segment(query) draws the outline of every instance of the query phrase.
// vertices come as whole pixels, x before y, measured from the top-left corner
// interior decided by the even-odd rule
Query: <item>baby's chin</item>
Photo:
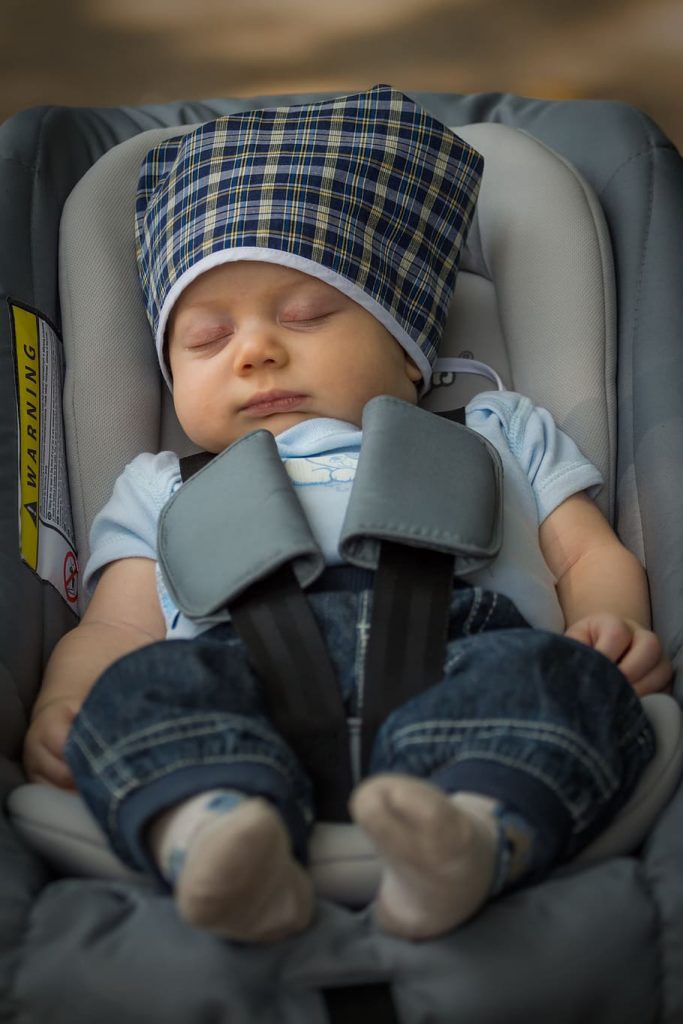
[[[291,411],[284,413],[275,413],[253,420],[249,427],[241,430],[223,440],[215,438],[210,440],[208,444],[203,442],[199,439],[195,439],[195,443],[201,448],[212,453],[217,454],[247,435],[259,430],[266,430],[274,436],[278,436],[297,424],[308,420],[320,418],[321,414],[314,412]]]
[[[262,429],[268,431],[275,437],[279,436],[291,428],[303,422],[321,418],[319,413],[296,411],[272,414],[255,423],[252,430]]]

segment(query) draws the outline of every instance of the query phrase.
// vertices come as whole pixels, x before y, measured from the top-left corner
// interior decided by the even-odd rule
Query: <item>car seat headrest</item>
[[[607,483],[599,502],[609,515],[612,506],[614,454],[615,301],[611,250],[607,228],[597,199],[578,173],[554,152],[521,131],[497,123],[458,126],[456,132],[485,156],[485,171],[478,203],[457,281],[440,355],[469,357],[494,366],[508,387],[529,395],[537,404],[545,406],[600,469]],[[87,557],[89,528],[94,516],[110,495],[115,477],[139,451],[176,450],[182,455],[195,450],[177,423],[170,396],[160,375],[137,275],[134,242],[134,201],[140,163],[148,150],[162,140],[192,130],[194,126],[144,131],[109,151],[82,178],[65,204],[60,231],[60,292],[66,368],[64,406],[72,509],[81,565]],[[491,384],[487,381],[446,371],[434,375],[434,386],[422,402],[428,409],[453,408]]]

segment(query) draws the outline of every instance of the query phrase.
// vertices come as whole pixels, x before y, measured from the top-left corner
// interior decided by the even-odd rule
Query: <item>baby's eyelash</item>
[[[187,344],[187,348],[191,350],[202,350],[222,342],[228,339],[230,335],[230,331],[224,330],[219,332],[212,332],[211,334],[196,336],[188,340]]]
[[[310,323],[325,320],[331,315],[331,312],[326,312],[321,313],[313,312],[302,312],[290,313],[283,315],[282,320],[283,323]]]

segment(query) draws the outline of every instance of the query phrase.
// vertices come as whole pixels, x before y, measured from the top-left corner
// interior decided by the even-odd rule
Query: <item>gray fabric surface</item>
[[[498,451],[476,432],[388,396],[381,396],[370,401],[363,410],[363,446],[346,515],[342,526],[339,547],[346,561],[376,570],[379,560],[380,540],[389,540],[457,555],[460,573],[489,561],[499,552],[502,541],[502,465]],[[412,481],[409,491],[401,485],[406,479]]]
[[[635,860],[610,862],[501,900],[463,931],[436,942],[412,944],[379,936],[366,913],[356,914],[322,903],[312,928],[303,936],[266,949],[239,948],[192,931],[177,918],[170,900],[130,884],[67,880],[54,883],[43,890],[33,907],[30,936],[14,980],[12,999],[28,1020],[61,1024],[151,1024],[188,1024],[205,1020],[294,1024],[327,1021],[317,987],[391,979],[402,1024],[452,1024],[456,1006],[458,1024],[546,1024],[644,1024],[658,1019],[652,984],[659,969],[658,911],[648,895],[643,873]]]
[[[378,935],[368,917],[323,904],[312,931],[267,950],[241,950],[192,931],[178,921],[169,899],[129,883],[50,879],[41,863],[0,819],[0,1020],[57,1024],[229,1021],[323,1022],[326,1018],[318,986],[390,979],[403,1024],[450,1023],[477,1024],[547,1021],[583,1024],[675,1024],[683,1019],[683,797],[680,790],[661,817],[639,857],[614,859],[500,899],[466,928],[438,942],[407,944]],[[493,94],[467,97],[435,95],[417,97],[452,126],[490,120],[522,128],[569,158],[592,186],[607,216],[617,270],[619,339],[616,522],[627,542],[644,556],[651,579],[655,624],[677,665],[683,661],[683,504],[680,491],[683,465],[683,293],[679,286],[683,239],[683,164],[672,146],[642,114],[619,104],[580,102],[554,103]],[[208,103],[100,110],[43,109],[19,115],[0,129],[0,158],[3,186],[0,192],[0,287],[3,293],[32,306],[58,324],[57,233],[63,201],[94,160],[114,144],[146,128],[201,121],[228,110],[248,108],[254,102],[221,100]],[[0,500],[4,584],[1,594],[3,708],[22,703],[4,740],[7,754],[16,758],[24,719],[54,640],[75,621],[59,598],[18,561],[16,502],[16,416],[8,311],[0,327],[0,457],[5,468]],[[683,699],[681,672],[676,690]]]
[[[241,438],[220,454],[175,493],[161,512],[158,531],[159,563],[171,597],[183,613],[196,620],[219,621],[225,618],[224,606],[258,580],[290,562],[302,586],[308,586],[324,569],[324,559],[293,489],[271,434],[259,431]],[[219,535],[230,539],[230,543],[217,552],[214,540]],[[230,485],[235,479],[240,481],[239,490]],[[263,470],[254,473],[255,464]]]

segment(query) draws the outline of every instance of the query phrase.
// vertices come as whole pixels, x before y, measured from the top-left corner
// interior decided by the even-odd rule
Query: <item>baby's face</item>
[[[173,397],[178,418],[187,435],[203,449],[217,453],[242,436],[260,427],[276,435],[305,419],[331,417],[360,425],[363,406],[373,397],[384,393],[415,403],[420,372],[395,339],[370,313],[332,287],[294,269],[266,263],[240,262],[221,265],[203,274],[182,293],[169,320],[167,356],[173,379]]]

